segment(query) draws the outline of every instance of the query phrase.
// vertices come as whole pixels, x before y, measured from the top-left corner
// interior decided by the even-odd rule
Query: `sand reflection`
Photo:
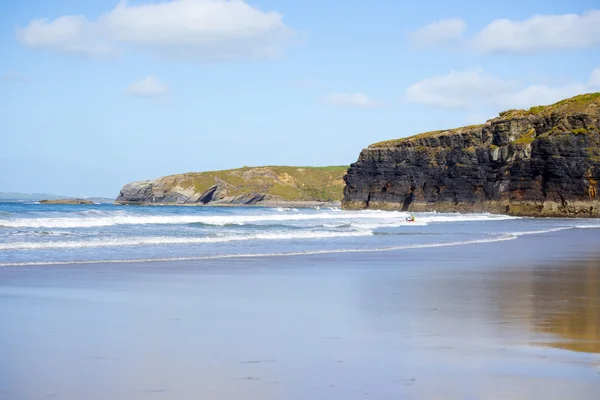
[[[585,260],[572,260],[548,263],[519,263],[511,265],[485,265],[478,261],[466,260],[462,266],[451,271],[428,270],[416,262],[401,273],[383,271],[376,276],[365,276],[361,281],[365,296],[361,297],[360,308],[366,318],[365,323],[368,328],[410,337],[427,336],[454,337],[462,340],[469,337],[491,340],[506,344],[523,344],[527,343],[581,352],[600,353],[600,253]]]
[[[600,353],[600,260],[586,260],[568,262],[558,267],[537,269],[534,276],[533,295],[534,318],[533,327],[536,332],[547,333],[556,336],[556,340],[545,343],[550,346],[574,351]]]
[[[534,335],[530,342],[534,344],[581,352],[600,353],[600,255],[586,260],[572,260],[540,265],[519,265],[506,269],[492,272],[487,285],[498,311],[498,322],[506,324],[506,328],[515,326],[526,328]]]

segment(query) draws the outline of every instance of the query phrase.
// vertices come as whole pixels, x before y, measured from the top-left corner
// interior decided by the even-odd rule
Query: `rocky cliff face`
[[[152,180],[129,183],[122,188],[116,200],[117,203],[130,204],[236,205],[284,205],[288,203],[295,206],[306,205],[315,205],[319,203],[338,202],[342,199],[344,183],[343,176],[347,167],[289,167],[276,166],[272,167],[247,167],[231,170],[182,174],[168,176]]]
[[[534,107],[529,110],[509,110],[482,125],[426,133],[407,138],[377,143],[363,150],[344,178],[346,183],[342,206],[348,209],[396,209],[416,211],[463,211],[503,213],[526,216],[565,216],[600,217],[600,195],[598,185],[600,178],[600,92],[567,99],[550,106]]]

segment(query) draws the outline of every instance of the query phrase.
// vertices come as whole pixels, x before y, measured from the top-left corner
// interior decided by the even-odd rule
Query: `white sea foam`
[[[372,230],[380,228],[387,228],[410,227],[418,227],[427,226],[428,223],[420,220],[412,222],[409,222],[404,219],[392,221],[382,221],[378,223],[364,222],[354,222],[349,225],[352,227],[358,229],[367,229]]]
[[[564,227],[550,228],[542,230],[529,231],[513,232],[507,233],[510,235],[520,236],[525,235],[529,235],[542,234],[560,231],[565,230],[573,229],[573,227],[571,226],[566,226]]]
[[[423,222],[427,223],[432,222],[462,222],[485,221],[495,221],[506,220],[519,219],[519,217],[509,216],[505,215],[489,214],[440,214],[426,213],[428,214],[420,215],[416,214],[416,222]]]
[[[79,248],[102,247],[125,246],[156,245],[185,244],[220,243],[238,241],[261,240],[286,240],[309,239],[331,238],[344,237],[370,236],[374,233],[370,231],[338,232],[317,232],[311,231],[306,232],[266,233],[258,233],[246,235],[227,235],[203,237],[139,237],[111,238],[87,240],[69,241],[37,242],[22,242],[0,243],[0,251],[5,250],[59,249],[64,248],[76,249]]]
[[[55,265],[78,264],[120,263],[164,262],[173,261],[188,261],[235,258],[272,257],[291,256],[304,256],[324,254],[347,253],[359,253],[378,252],[430,248],[476,244],[491,243],[517,239],[517,236],[511,235],[504,235],[497,237],[484,239],[426,244],[418,244],[362,249],[334,249],[310,251],[299,252],[277,253],[239,254],[229,254],[209,256],[189,257],[163,258],[158,258],[127,260],[96,260],[74,261],[28,262],[0,263],[0,266],[9,267],[16,266]]]
[[[59,237],[68,236],[72,236],[76,235],[76,233],[68,231],[39,230],[11,230],[4,232],[0,232],[0,237],[5,237],[7,236],[12,237],[16,237],[20,236],[25,237],[44,237],[55,236]]]
[[[175,224],[187,224],[198,223],[221,226],[228,225],[243,225],[247,223],[322,220],[346,219],[353,220],[379,220],[384,223],[400,223],[404,221],[408,213],[393,211],[336,211],[331,212],[305,213],[294,212],[258,215],[148,215],[117,213],[109,215],[77,217],[0,219],[0,227],[13,228],[77,228],[100,227],[119,225]],[[516,217],[488,214],[429,214],[417,215],[417,222],[425,223],[434,222],[450,222],[489,221],[511,219]]]
[[[600,227],[600,225],[596,224],[593,224],[589,225],[576,225],[575,227],[579,229],[599,229]]]
[[[276,210],[280,212],[298,212],[298,209],[294,208],[290,208],[278,207]]]

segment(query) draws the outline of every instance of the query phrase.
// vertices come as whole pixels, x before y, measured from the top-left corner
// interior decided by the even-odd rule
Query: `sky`
[[[523,0],[517,2],[349,0],[93,0],[3,0],[0,9],[0,192],[40,192],[79,196],[116,197],[125,183],[179,173],[268,165],[294,165],[305,166],[348,165],[355,162],[361,150],[372,143],[429,131],[485,122],[503,110],[551,103],[577,94],[600,91],[600,5],[599,1]]]

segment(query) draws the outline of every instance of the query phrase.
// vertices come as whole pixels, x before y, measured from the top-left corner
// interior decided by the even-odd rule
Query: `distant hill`
[[[8,192],[0,192],[0,200],[24,200],[37,201],[45,199],[52,200],[65,198],[69,196],[64,196],[51,194],[41,193],[30,193]]]
[[[0,201],[16,201],[20,200],[29,201],[55,200],[74,199],[76,197],[68,196],[51,194],[43,193],[30,193],[8,192],[0,192]],[[95,203],[112,203],[114,199],[96,197],[84,198]]]
[[[344,182],[343,178],[348,166],[308,167],[279,166],[266,166],[262,167],[246,167],[229,170],[190,173],[167,176],[152,180],[130,183],[124,186],[115,202],[130,204],[198,204],[223,205],[276,205],[288,203],[316,203],[339,202],[343,196]]]

